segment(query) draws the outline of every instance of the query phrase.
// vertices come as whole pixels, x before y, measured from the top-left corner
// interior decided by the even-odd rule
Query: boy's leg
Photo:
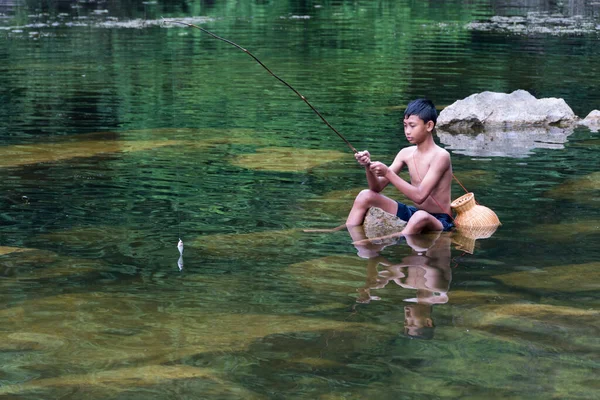
[[[346,221],[348,227],[360,225],[363,223],[365,215],[369,208],[374,207],[378,207],[391,214],[396,215],[398,205],[396,201],[389,198],[374,191],[368,189],[360,192],[356,198]]]
[[[441,222],[436,218],[430,214],[423,210],[419,210],[412,215],[404,229],[402,230],[402,234],[405,235],[419,234],[423,232],[432,231],[443,231],[443,226]]]

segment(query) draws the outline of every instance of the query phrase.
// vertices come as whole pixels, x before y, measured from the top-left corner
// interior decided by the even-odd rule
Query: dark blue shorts
[[[405,221],[409,221],[409,220],[416,211],[419,209],[413,206],[408,206],[402,203],[398,202],[398,208],[396,216]],[[430,213],[430,215],[434,216],[437,220],[441,222],[443,226],[443,231],[447,231],[451,230],[454,226],[453,220],[451,216],[447,214],[443,213]]]

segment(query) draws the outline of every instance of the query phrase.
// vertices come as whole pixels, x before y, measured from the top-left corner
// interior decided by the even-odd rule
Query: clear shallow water
[[[201,395],[216,398],[597,398],[599,277],[598,134],[582,127],[551,138],[518,141],[485,154],[471,153],[462,142],[448,144],[457,176],[485,204],[496,211],[504,224],[492,237],[473,243],[459,237],[424,238],[411,246],[430,249],[423,255],[404,242],[380,249],[381,258],[359,259],[347,233],[305,234],[303,228],[335,226],[343,221],[355,193],[364,187],[364,178],[345,145],[298,99],[240,51],[190,29],[160,26],[160,17],[194,16],[201,25],[248,48],[273,70],[299,90],[355,145],[388,162],[404,143],[399,121],[408,100],[425,95],[441,107],[478,91],[527,89],[539,97],[563,97],[580,117],[600,107],[600,95],[591,78],[598,75],[598,34],[521,34],[467,29],[467,23],[539,11],[597,18],[594,6],[541,9],[486,2],[436,2],[424,7],[408,2],[255,5],[225,3],[217,5],[99,4],[79,8],[37,9],[19,6],[2,9],[0,37],[0,173],[2,185],[0,253],[1,295],[0,394],[9,398],[195,398]],[[183,271],[177,266],[177,237],[186,241]]]

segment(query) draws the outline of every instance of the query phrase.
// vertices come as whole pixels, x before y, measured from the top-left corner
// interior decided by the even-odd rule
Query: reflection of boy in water
[[[407,243],[413,250],[411,254],[403,258],[401,263],[393,264],[380,255],[369,259],[366,285],[359,290],[358,303],[368,303],[379,298],[371,295],[371,290],[383,288],[391,281],[404,288],[416,290],[416,297],[403,300],[413,303],[404,307],[404,320],[405,332],[408,336],[429,339],[433,338],[434,326],[431,316],[433,304],[442,304],[448,301],[447,293],[449,289],[451,278],[450,258],[451,254],[450,246],[451,242],[449,235],[437,233],[432,235],[410,235],[406,236]],[[378,272],[378,265],[385,266],[384,270]]]
[[[434,325],[431,317],[432,307],[431,305],[423,304],[414,304],[403,307],[405,316],[404,321],[404,333],[408,336],[421,339],[432,339],[434,335]]]

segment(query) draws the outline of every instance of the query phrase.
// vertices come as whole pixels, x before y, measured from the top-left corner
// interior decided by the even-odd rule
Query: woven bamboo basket
[[[459,228],[478,228],[497,227],[501,224],[496,214],[490,209],[475,202],[475,197],[473,193],[468,193],[452,201],[451,205],[452,208],[457,214],[454,220],[455,225]]]

